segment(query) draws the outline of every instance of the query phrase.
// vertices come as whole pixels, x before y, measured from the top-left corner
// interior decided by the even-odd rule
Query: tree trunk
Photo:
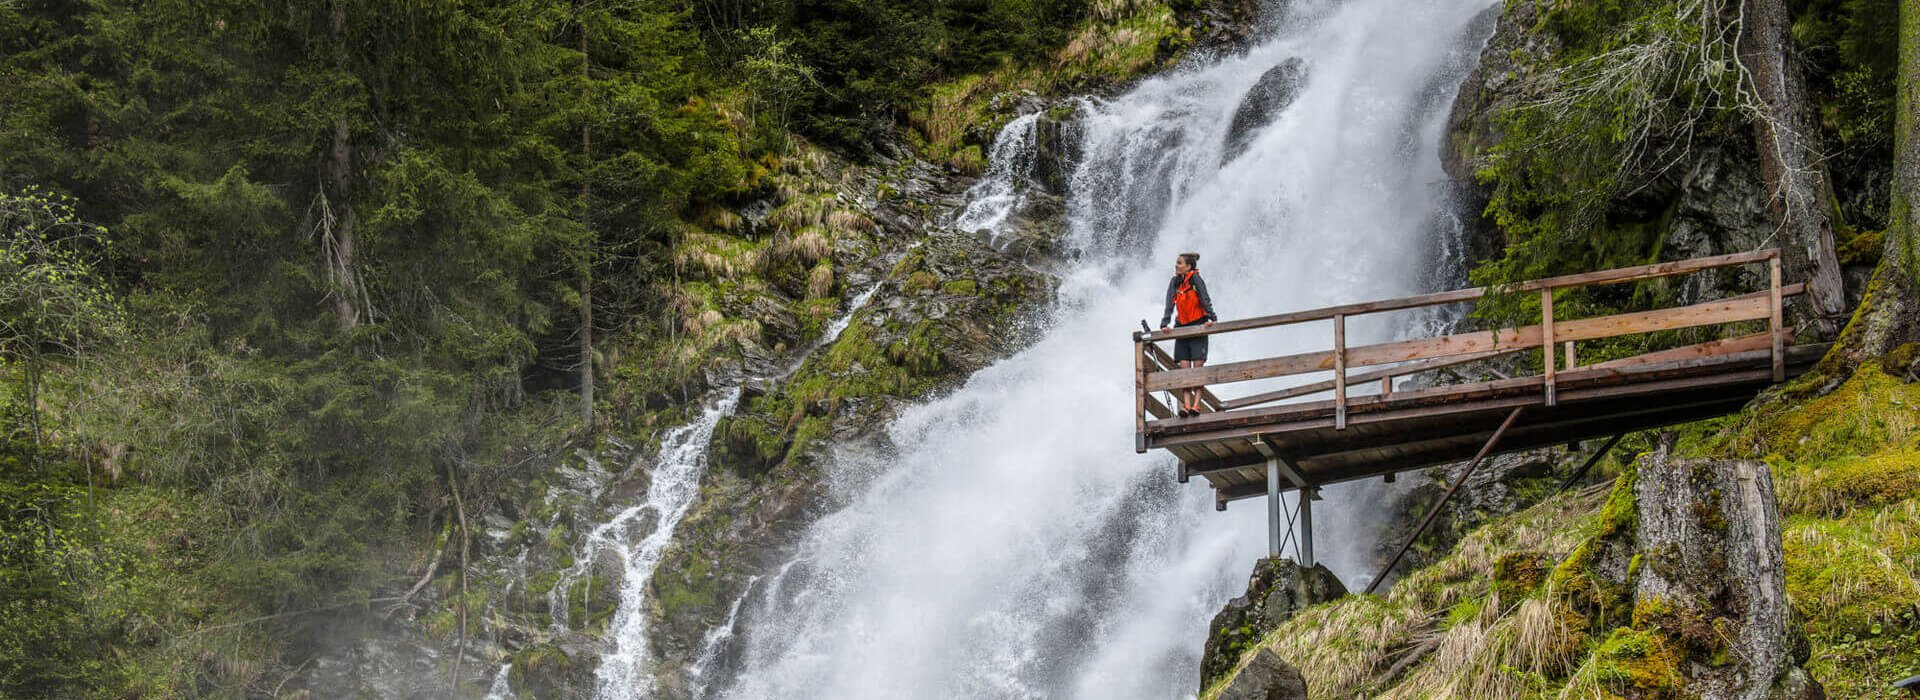
[[[1885,257],[1891,261],[1909,291],[1920,289],[1920,3],[1902,1],[1899,12],[1899,66],[1896,79],[1895,163],[1891,191],[1890,221],[1885,238]]]
[[[580,367],[579,372],[582,425],[590,431],[593,427],[595,376],[593,341],[592,274],[595,253],[595,237],[590,212],[592,154],[591,145],[590,120],[584,119],[581,129],[582,161],[580,194],[582,223],[587,231],[586,255],[580,266]],[[579,8],[579,46],[582,62],[582,107],[586,107],[591,96],[589,80],[589,48],[584,8]]]
[[[1890,189],[1890,217],[1884,236],[1884,253],[1854,318],[1836,342],[1836,346],[1814,371],[1835,380],[1848,376],[1862,361],[1883,356],[1905,343],[1920,340],[1920,3],[1902,2],[1899,11],[1899,64],[1895,90],[1894,172]]]
[[[1807,281],[1809,301],[1816,316],[1833,317],[1844,312],[1845,294],[1836,254],[1829,204],[1833,199],[1831,182],[1821,160],[1821,140],[1812,120],[1804,80],[1793,55],[1789,13],[1784,0],[1742,0],[1742,38],[1738,57],[1750,76],[1757,99],[1755,125],[1757,146],[1761,158],[1763,179],[1770,193],[1770,206],[1779,225],[1782,252],[1790,273]]]
[[[354,238],[355,215],[348,190],[348,183],[351,154],[347,116],[342,115],[336,118],[328,170],[328,184],[332,192],[329,203],[338,213],[328,235],[327,252],[328,276],[332,283],[333,308],[341,331],[349,331],[357,326],[360,314],[355,305],[361,293],[354,270],[355,243]],[[336,1],[331,12],[331,30],[337,61],[344,62],[346,47],[344,28],[346,17],[344,5]]]

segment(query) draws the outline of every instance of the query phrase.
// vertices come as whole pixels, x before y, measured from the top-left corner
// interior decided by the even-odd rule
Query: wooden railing
[[[1475,288],[1214,323],[1211,328],[1196,326],[1133,334],[1136,360],[1136,425],[1144,451],[1147,418],[1168,419],[1174,415],[1152,392],[1200,388],[1206,411],[1226,411],[1330,391],[1334,393],[1335,427],[1345,429],[1349,386],[1379,381],[1382,394],[1391,394],[1394,378],[1531,350],[1542,352],[1544,404],[1556,404],[1555,377],[1562,347],[1566,369],[1576,368],[1578,341],[1766,319],[1766,332],[1682,347],[1588,366],[1630,366],[1770,348],[1774,381],[1784,381],[1786,329],[1782,319],[1783,298],[1804,292],[1804,284],[1783,285],[1779,251],[1764,250],[1534,280],[1499,289]],[[1555,320],[1552,293],[1566,288],[1622,283],[1692,273],[1711,269],[1765,263],[1771,280],[1766,291],[1679,307],[1573,320]],[[1538,325],[1347,347],[1345,327],[1351,317],[1476,300],[1495,292],[1539,292],[1542,318]],[[1180,370],[1156,342],[1269,328],[1322,320],[1332,320],[1331,349]],[[1208,386],[1331,370],[1329,380],[1227,400],[1216,398]],[[1351,374],[1354,368],[1385,367]]]

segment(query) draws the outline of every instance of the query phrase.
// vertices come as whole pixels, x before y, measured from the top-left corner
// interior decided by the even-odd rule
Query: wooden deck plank
[[[1502,381],[1504,392],[1476,391],[1473,396],[1457,401],[1389,407],[1385,410],[1353,414],[1349,420],[1355,423],[1380,423],[1386,425],[1403,425],[1407,420],[1540,405],[1544,398],[1535,391],[1525,391],[1525,387],[1539,387],[1538,377]],[[1729,384],[1753,382],[1759,373],[1753,368],[1766,366],[1765,362],[1755,362],[1768,354],[1762,351],[1757,358],[1747,358],[1744,364],[1722,372],[1687,375],[1665,372],[1641,382],[1593,384],[1562,388],[1562,405],[1590,400],[1650,395]],[[1149,435],[1149,444],[1156,447],[1228,439],[1243,439],[1259,435],[1275,436],[1331,428],[1333,423],[1323,404],[1317,414],[1296,415],[1254,424],[1220,427],[1176,434]],[[1817,360],[1825,346],[1802,346],[1803,352],[1790,353],[1793,367],[1802,370]]]
[[[1669,411],[1632,421],[1599,421],[1585,424],[1580,433],[1543,432],[1537,429],[1503,438],[1502,442],[1512,447],[1497,450],[1500,454],[1567,443],[1567,435],[1579,434],[1579,439],[1596,439],[1619,432],[1650,429],[1697,420],[1736,411],[1747,402],[1743,399],[1733,398],[1721,403],[1710,404],[1688,411]],[[1399,460],[1386,459],[1362,462],[1355,466],[1314,469],[1309,476],[1316,484],[1328,485],[1455,462],[1465,458],[1485,440],[1484,432],[1480,437],[1481,442],[1463,442],[1448,459],[1439,459],[1412,457]],[[1230,487],[1223,493],[1228,501],[1264,495],[1266,485],[1262,482]],[[1291,490],[1291,484],[1282,484],[1282,491]]]

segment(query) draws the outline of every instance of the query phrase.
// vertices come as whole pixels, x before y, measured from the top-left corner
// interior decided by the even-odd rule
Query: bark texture
[[[336,119],[327,170],[327,179],[331,194],[330,206],[334,209],[331,225],[327,227],[324,251],[331,288],[332,305],[341,331],[349,331],[357,326],[360,316],[356,303],[361,293],[354,270],[355,244],[354,234],[355,214],[348,191],[352,151],[347,117],[343,114]],[[344,34],[346,14],[343,4],[335,3],[330,16],[330,28],[338,59],[344,61],[346,48]]]
[[[596,251],[592,232],[591,209],[592,184],[590,175],[593,163],[590,122],[581,125],[582,162],[580,196],[582,224],[589,229],[586,259],[580,267],[580,363],[579,372],[580,394],[580,410],[582,423],[589,431],[593,428],[595,369],[593,342],[592,267]],[[590,57],[587,30],[582,11],[580,26],[579,47],[582,63],[582,99],[584,104],[591,97],[587,92],[590,85]]]
[[[1837,347],[1817,370],[1830,376],[1835,384],[1865,359],[1883,356],[1906,343],[1920,341],[1920,2],[1901,3],[1900,22],[1899,71],[1896,80],[1896,109],[1893,176],[1890,189],[1890,213],[1882,257],[1856,315],[1837,342]]]
[[[1831,181],[1822,162],[1820,137],[1811,116],[1805,82],[1795,58],[1790,30],[1791,18],[1785,0],[1743,0],[1741,9],[1742,35],[1739,57],[1750,76],[1756,99],[1756,142],[1773,214],[1778,222],[1783,254],[1790,273],[1808,283],[1808,299],[1817,316],[1833,317],[1845,310],[1844,285],[1836,256],[1830,205],[1833,199]]]
[[[1633,585],[1636,623],[1653,625],[1685,647],[1691,659],[1727,659],[1726,664],[1682,663],[1688,692],[1704,700],[1811,700],[1825,695],[1802,667],[1810,651],[1787,599],[1779,513],[1768,466],[1761,461],[1674,460],[1663,450],[1642,457],[1634,490],[1638,504],[1637,545],[1643,561]]]
[[[1907,291],[1920,288],[1920,3],[1902,2],[1900,6],[1900,26],[1899,67],[1896,79],[1896,119],[1894,175],[1892,185],[1891,219],[1886,238],[1886,258],[1892,260],[1902,274]]]

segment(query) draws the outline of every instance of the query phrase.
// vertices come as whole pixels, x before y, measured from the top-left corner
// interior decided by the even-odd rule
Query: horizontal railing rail
[[[1764,250],[1534,280],[1496,288],[1483,287],[1218,322],[1211,326],[1135,332],[1137,449],[1145,451],[1147,416],[1165,420],[1174,416],[1151,392],[1199,389],[1207,412],[1233,411],[1261,404],[1334,391],[1336,428],[1345,428],[1348,389],[1353,384],[1380,382],[1381,394],[1392,394],[1394,379],[1532,350],[1541,351],[1546,406],[1556,404],[1555,380],[1561,347],[1567,369],[1577,368],[1577,343],[1581,341],[1758,320],[1768,320],[1768,331],[1634,356],[1584,367],[1620,367],[1766,349],[1771,353],[1775,381],[1785,380],[1784,345],[1790,330],[1782,324],[1782,298],[1804,293],[1804,284],[1782,285],[1779,251]],[[1561,289],[1644,280],[1766,262],[1771,283],[1764,291],[1684,306],[1570,320],[1555,319],[1552,293]],[[1344,336],[1349,317],[1477,300],[1493,293],[1531,292],[1540,293],[1541,323],[1521,327],[1469,332],[1348,347]],[[1334,322],[1331,349],[1181,369],[1155,342],[1222,334],[1326,320]],[[1331,370],[1332,379],[1226,400],[1217,399],[1208,386],[1281,377]],[[1350,375],[1351,369],[1384,366]]]

